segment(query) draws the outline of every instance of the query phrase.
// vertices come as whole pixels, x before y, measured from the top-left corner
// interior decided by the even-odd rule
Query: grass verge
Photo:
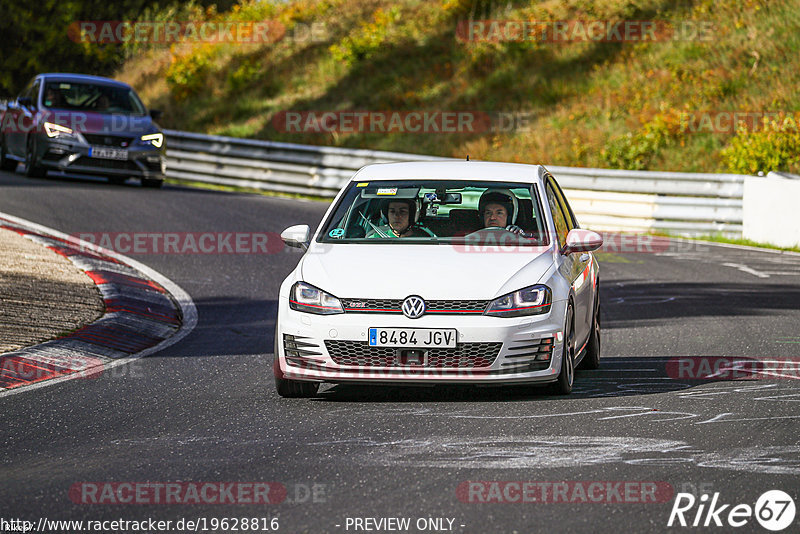
[[[196,181],[167,178],[164,183],[190,188],[225,192],[258,194],[264,196],[287,198],[330,203],[333,199],[329,197],[316,196],[297,193],[288,193],[236,186],[209,183]]]

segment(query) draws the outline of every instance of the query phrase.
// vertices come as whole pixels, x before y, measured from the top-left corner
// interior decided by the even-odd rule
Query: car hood
[[[149,115],[136,115],[112,114],[78,111],[71,111],[59,109],[47,109],[42,112],[42,120],[56,123],[82,133],[95,134],[102,134],[116,136],[140,136],[160,130]]]
[[[546,247],[518,247],[513,251],[472,252],[456,245],[420,245],[326,244],[314,243],[301,260],[300,269],[302,280],[341,298],[371,298],[400,299],[416,294],[426,299],[448,300],[453,299],[488,300],[518,289],[538,283],[553,262],[552,251]]]

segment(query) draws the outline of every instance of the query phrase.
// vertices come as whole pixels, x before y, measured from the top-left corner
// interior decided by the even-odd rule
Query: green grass
[[[663,232],[650,232],[651,235],[680,239],[685,239],[717,243],[730,244],[758,248],[790,252],[796,252],[800,253],[800,247],[783,247],[741,238],[733,238],[718,234],[713,234],[689,236],[672,234]]]
[[[699,236],[688,239],[704,240],[712,242],[738,245],[759,248],[800,253],[800,247],[781,247],[769,244],[761,243],[747,239],[735,238],[731,238],[715,235],[708,236]]]
[[[162,126],[183,130],[280,141],[461,157],[469,153],[474,159],[601,167],[636,167],[653,170],[716,172],[739,168],[800,172],[800,157],[765,158],[775,142],[772,137],[757,145],[759,153],[726,152],[738,133],[687,133],[680,122],[681,113],[707,111],[800,111],[800,0],[606,0],[595,2],[564,0],[557,2],[466,0],[260,0],[245,0],[236,12],[209,16],[225,20],[279,20],[291,31],[297,24],[319,24],[326,30],[323,40],[314,42],[286,40],[266,45],[203,44],[137,51],[117,76],[135,86],[150,106],[165,111]],[[456,25],[472,16],[477,19],[556,21],[561,20],[650,20],[711,24],[710,40],[672,40],[644,43],[575,42],[571,43],[513,42],[466,43],[456,39]],[[520,112],[531,118],[524,130],[441,134],[342,132],[318,134],[283,132],[273,122],[277,112],[331,110]],[[750,165],[733,164],[740,157],[754,158]]]
[[[599,251],[594,253],[594,255],[599,262],[604,263],[641,263],[641,261],[636,261],[636,262],[618,254]]]
[[[285,198],[309,200],[330,203],[332,198],[301,194],[297,193],[288,193],[251,188],[210,183],[195,181],[169,178],[165,180],[165,183],[191,188],[236,193],[246,193]]]

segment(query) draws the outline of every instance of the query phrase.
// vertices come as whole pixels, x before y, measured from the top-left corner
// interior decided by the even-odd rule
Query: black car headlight
[[[317,314],[325,315],[343,313],[343,309],[339,299],[309,284],[302,282],[296,282],[292,287],[290,292],[289,301],[290,308],[294,310]]]
[[[524,288],[497,298],[491,302],[484,313],[484,315],[503,317],[518,317],[522,316],[544,314],[550,311],[552,300],[552,292],[547,286],[541,285],[537,285]]]

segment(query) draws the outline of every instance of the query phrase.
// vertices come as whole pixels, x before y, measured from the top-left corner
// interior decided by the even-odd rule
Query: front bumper
[[[401,315],[349,313],[325,316],[298,312],[289,308],[287,298],[281,296],[276,331],[276,351],[274,369],[276,376],[292,380],[337,383],[378,383],[401,384],[425,383],[510,384],[548,383],[556,380],[560,371],[563,348],[563,318],[565,314],[565,301],[554,302],[548,314],[518,318],[457,315],[436,316],[430,315],[413,320]],[[420,328],[455,328],[457,332],[457,349],[433,349],[426,352],[423,364],[403,365],[392,354],[400,350],[370,347],[367,340],[370,327]]]
[[[40,135],[37,141],[37,160],[42,167],[59,171],[108,176],[108,175],[152,179],[164,179],[166,165],[165,152],[163,148],[148,147],[136,145],[126,148],[128,159],[122,160],[91,157],[90,152],[93,146],[74,141],[48,137],[44,135]],[[94,148],[105,147],[94,145]]]

